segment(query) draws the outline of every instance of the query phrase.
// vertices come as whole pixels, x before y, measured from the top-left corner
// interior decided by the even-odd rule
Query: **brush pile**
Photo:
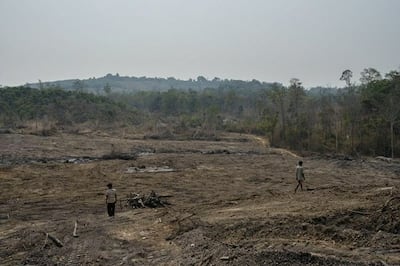
[[[127,198],[126,201],[127,206],[131,207],[132,208],[143,208],[147,207],[152,208],[165,207],[165,205],[169,205],[171,204],[164,199],[164,198],[169,197],[171,196],[161,196],[156,194],[155,191],[151,191],[149,195],[147,196],[143,195],[143,196],[137,193],[130,193]]]

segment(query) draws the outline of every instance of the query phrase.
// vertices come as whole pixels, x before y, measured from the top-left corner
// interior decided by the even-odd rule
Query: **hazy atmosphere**
[[[249,266],[270,265],[293,266],[305,265],[376,266],[400,265],[400,0],[107,0],[0,0],[0,266],[29,265],[160,265]]]
[[[202,75],[209,79],[214,77],[287,83],[293,77],[299,78],[306,87],[317,86],[344,86],[339,77],[344,69],[352,69],[357,80],[363,68],[372,67],[384,73],[400,67],[400,23],[398,15],[400,1],[394,0],[375,1],[357,0],[346,1],[320,0],[261,0],[243,1],[219,0],[189,1],[185,0],[117,1],[94,0],[88,1],[16,0],[0,0],[0,84],[4,86],[20,85],[30,82],[96,77],[111,73],[130,76],[167,77],[187,79]]]

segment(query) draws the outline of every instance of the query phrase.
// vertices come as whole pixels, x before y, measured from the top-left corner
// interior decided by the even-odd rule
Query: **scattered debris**
[[[15,131],[9,128],[0,128],[0,134],[14,134],[15,132]]]
[[[343,212],[339,212],[335,214],[327,216],[319,216],[313,218],[311,224],[318,224],[330,227],[335,230],[333,226],[338,227],[338,226],[358,231],[363,230],[368,230],[373,233],[385,232],[391,234],[400,234],[400,196],[395,196],[389,198],[383,205],[381,208],[369,210],[362,209],[350,210]],[[341,230],[340,232],[336,232],[338,235],[345,230]],[[354,221],[354,215],[357,215],[357,219]],[[347,235],[342,237],[346,239]]]
[[[7,214],[0,214],[0,220],[7,220],[11,217],[10,216],[7,212]]]
[[[376,189],[376,191],[383,192],[389,192],[389,195],[392,196],[395,190],[395,187],[391,186],[393,187],[384,187]]]
[[[121,153],[111,152],[113,153],[103,155],[101,158],[101,159],[106,160],[112,160],[116,159],[125,160],[135,160],[137,159],[137,155],[135,154],[125,153]]]
[[[145,172],[150,173],[167,172],[172,172],[176,171],[175,169],[168,167],[170,166],[152,167],[141,166],[139,167],[129,167],[126,172],[127,173],[136,173],[138,172],[143,173]]]
[[[226,149],[217,149],[219,150],[214,150],[203,152],[206,154],[231,154],[232,152]]]
[[[127,205],[131,207],[132,208],[143,208],[146,206],[143,203],[142,197],[139,194],[135,193],[131,193],[128,197],[127,201]]]
[[[159,196],[153,191],[152,190],[148,197],[144,199],[144,205],[151,208],[163,207],[166,205],[170,205],[170,203],[162,199],[163,197],[164,196]]]
[[[376,157],[375,158],[375,159],[380,160],[385,162],[390,163],[392,162],[392,158],[382,156],[378,156]]]
[[[128,206],[132,208],[143,208],[147,207],[151,208],[164,207],[165,205],[169,205],[171,204],[162,198],[169,197],[171,196],[161,196],[157,195],[154,191],[151,191],[149,195],[147,197],[145,196],[140,196],[140,194],[136,193],[130,193],[130,194],[126,200]]]
[[[65,160],[65,163],[70,163],[77,164],[86,163],[97,159],[98,158],[84,157],[80,157],[76,158],[69,158]]]

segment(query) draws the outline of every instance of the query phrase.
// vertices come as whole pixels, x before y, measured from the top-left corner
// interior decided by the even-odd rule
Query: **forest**
[[[288,86],[277,83],[268,83],[256,81],[224,80],[217,78],[209,80],[201,76],[195,80],[181,81],[174,78],[163,79],[151,78],[132,78],[109,74],[103,78],[95,79],[32,84],[23,87],[13,88],[6,87],[0,89],[0,126],[15,128],[27,121],[41,120],[45,119],[53,121],[58,125],[78,124],[90,121],[96,125],[120,122],[125,125],[130,125],[150,127],[155,132],[153,136],[173,138],[184,135],[189,138],[201,138],[218,139],[218,133],[224,131],[255,134],[267,137],[272,146],[287,148],[301,152],[313,152],[343,154],[354,156],[362,155],[396,157],[400,155],[400,129],[398,124],[400,115],[400,71],[392,71],[384,75],[373,68],[366,68],[361,73],[360,82],[354,82],[352,78],[353,74],[351,70],[343,71],[341,78],[346,86],[339,88],[330,88],[322,87],[305,89],[299,79],[293,78]]]
[[[27,87],[5,87],[0,89],[0,127],[10,129],[23,128],[27,123],[40,124],[48,134],[52,131],[79,124],[90,122],[97,124],[113,124],[116,120],[120,122],[127,121],[133,122],[136,116],[134,111],[128,109],[122,104],[103,96],[97,96],[89,93],[66,91],[57,88],[35,89]]]

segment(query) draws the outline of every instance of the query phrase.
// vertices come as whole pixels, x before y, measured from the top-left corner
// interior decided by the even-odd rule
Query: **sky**
[[[201,75],[209,79],[216,77],[227,79],[257,80],[287,84],[291,78],[299,78],[305,87],[322,86],[344,86],[344,82],[339,80],[342,72],[347,69],[353,70],[355,83],[364,68],[372,67],[383,73],[400,69],[400,0],[157,0],[0,0],[0,85],[5,86],[23,85],[28,82],[51,81],[69,79],[84,79],[118,73],[122,76],[173,77],[181,79],[196,78]]]

